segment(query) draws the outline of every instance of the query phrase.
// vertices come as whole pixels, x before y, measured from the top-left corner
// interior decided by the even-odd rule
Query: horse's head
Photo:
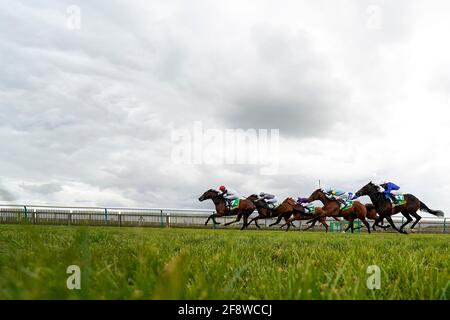
[[[368,196],[374,193],[378,192],[378,186],[376,185],[371,181],[355,193],[355,196],[358,197],[366,195],[368,195]]]
[[[318,200],[320,200],[325,194],[323,190],[319,188],[312,193],[308,199],[308,202],[312,202]]]
[[[213,189],[210,189],[205,192],[204,192],[202,196],[200,196],[198,200],[201,202],[205,200],[212,199],[213,199],[219,196],[219,192],[218,191]]]

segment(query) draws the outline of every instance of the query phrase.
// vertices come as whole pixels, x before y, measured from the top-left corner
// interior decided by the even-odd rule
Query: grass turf
[[[0,299],[450,299],[450,248],[448,235],[411,234],[407,235],[379,233],[369,235],[365,233],[351,234],[312,232],[284,232],[265,230],[234,230],[180,229],[42,226],[28,225],[0,225]],[[81,290],[67,290],[66,281],[69,276],[66,272],[68,265],[78,265],[81,270]],[[381,271],[381,288],[377,290],[368,290],[366,283],[368,277],[367,268],[371,265],[378,265]]]

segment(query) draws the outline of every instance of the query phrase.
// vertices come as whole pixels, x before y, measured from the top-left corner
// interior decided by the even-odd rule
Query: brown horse
[[[390,227],[388,224],[388,226],[384,226],[383,224],[383,220],[381,221],[381,225],[379,224],[380,222],[379,220],[378,222],[379,216],[374,205],[371,203],[367,203],[369,204],[365,204],[365,205],[367,212],[366,218],[375,221],[372,226],[372,230],[375,231],[376,231],[375,225],[383,229],[386,229]],[[360,229],[363,227],[361,226],[354,228],[355,230]]]
[[[300,209],[294,199],[290,197],[288,197],[276,208],[274,217],[275,216],[277,216],[277,221],[269,225],[269,227],[280,223],[281,219],[288,220],[291,216],[293,214],[298,210],[303,210],[304,212],[304,208]]]
[[[319,217],[336,217],[341,216],[349,222],[349,226],[344,230],[346,231],[351,228],[352,234],[354,230],[353,220],[360,219],[366,227],[369,233],[371,232],[369,224],[366,219],[367,214],[367,210],[365,206],[361,203],[357,201],[353,201],[353,205],[349,208],[345,210],[341,210],[339,201],[333,199],[329,199],[326,195],[321,189],[316,189],[307,200],[307,202],[312,202],[318,200],[322,202],[324,206],[323,209],[323,213],[318,217],[314,219],[319,220]]]
[[[354,194],[358,197],[365,195],[369,196],[376,209],[379,214],[378,222],[385,218],[389,222],[393,229],[404,234],[408,233],[402,229],[413,220],[411,217],[412,215],[416,220],[411,227],[411,231],[421,219],[421,215],[418,215],[417,211],[424,211],[437,216],[444,216],[444,213],[440,210],[434,210],[430,209],[422,202],[418,198],[411,194],[404,194],[405,204],[393,206],[391,201],[384,196],[378,189],[378,186],[370,182],[368,183]],[[407,220],[398,230],[392,220],[391,216],[400,212]]]
[[[277,209],[270,208],[266,202],[262,199],[260,199],[258,195],[254,194],[251,194],[247,199],[252,201],[255,205],[258,212],[258,216],[251,219],[247,226],[249,226],[254,220],[256,227],[260,228],[258,221],[260,219],[264,219],[278,217],[279,215]],[[289,217],[287,214],[282,215],[282,216],[286,222],[288,221]],[[294,224],[293,227],[295,227]]]
[[[214,224],[221,224],[216,222],[215,218],[225,216],[237,215],[236,220],[225,224],[225,226],[229,225],[233,223],[239,222],[242,217],[244,223],[240,230],[244,229],[247,224],[248,218],[254,211],[256,208],[252,201],[245,199],[241,199],[239,205],[236,209],[231,210],[227,204],[225,199],[218,191],[213,189],[208,189],[203,195],[199,197],[199,201],[203,201],[209,199],[211,199],[215,205],[216,213],[209,216],[205,223],[205,227],[207,225],[210,219],[212,219]]]
[[[291,224],[293,225],[293,221],[300,220],[311,220],[307,223],[312,223],[311,225],[304,229],[304,231],[314,227],[317,221],[319,221],[325,228],[327,233],[329,228],[329,227],[327,223],[326,222],[326,218],[324,215],[324,210],[320,207],[315,207],[313,213],[306,213],[305,209],[302,205],[298,204],[297,203],[296,209],[292,217],[283,225],[282,226],[283,228],[286,224],[287,226],[286,232],[287,231],[288,231]],[[335,220],[340,221],[340,219],[336,217],[333,217]],[[299,205],[302,209],[298,208]]]

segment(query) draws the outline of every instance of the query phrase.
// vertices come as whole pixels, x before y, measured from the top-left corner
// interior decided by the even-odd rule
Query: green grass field
[[[40,226],[24,225],[0,225],[0,299],[450,299],[450,239],[449,235],[352,234],[312,232],[244,231],[234,230],[178,229]],[[81,290],[68,290],[66,284],[67,276],[66,270],[69,265],[78,265],[81,269]],[[381,290],[369,290],[366,285],[368,265],[378,265],[381,270]]]

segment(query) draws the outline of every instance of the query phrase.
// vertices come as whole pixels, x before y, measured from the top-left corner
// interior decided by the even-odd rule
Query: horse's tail
[[[427,207],[424,203],[420,201],[420,208],[418,208],[422,211],[425,211],[429,213],[439,217],[443,217],[444,216],[444,212],[440,210],[433,210]]]

